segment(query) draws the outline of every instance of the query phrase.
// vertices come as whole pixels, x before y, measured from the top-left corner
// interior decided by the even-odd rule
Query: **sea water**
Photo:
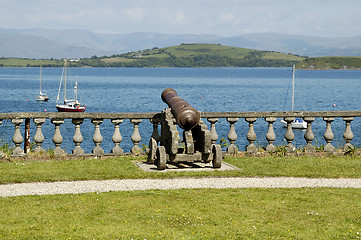
[[[174,88],[178,94],[198,110],[204,112],[251,111],[291,111],[292,68],[286,68],[68,68],[70,75],[67,88],[72,92],[76,76],[78,80],[78,93],[80,102],[87,106],[86,112],[159,112],[167,106],[159,97],[165,88]],[[324,71],[317,71],[297,70],[295,80],[295,111],[333,111],[360,110],[361,71],[356,70]],[[56,112],[55,106],[62,72],[62,68],[42,68],[42,88],[51,99],[47,102],[36,102],[36,96],[39,92],[39,76],[40,70],[36,68],[0,68],[0,112]],[[69,119],[60,127],[64,140],[62,147],[69,152],[75,147],[72,138],[74,132],[74,126]],[[101,145],[108,153],[113,146],[111,139],[115,126],[105,119],[101,126],[101,131],[104,139]],[[85,139],[81,146],[89,153],[94,146],[92,140],[93,126],[88,119],[82,125],[82,134]],[[121,146],[126,152],[133,146],[130,140],[133,125],[126,119],[120,126],[123,139]],[[242,151],[248,142],[246,138],[248,126],[244,119],[240,119],[236,124],[236,131],[238,136],[237,143]],[[258,119],[255,124],[255,128],[257,136],[256,144],[263,146],[268,145],[265,137],[267,130],[267,123],[262,119]],[[344,122],[340,119],[336,119],[332,125],[335,136],[333,144],[337,147],[343,144],[342,136],[344,129]],[[323,136],[325,129],[325,122],[318,118],[313,125],[316,144],[324,144]],[[3,142],[11,142],[14,126],[8,122],[4,122],[0,127],[0,137]],[[54,128],[48,119],[43,128],[46,139],[43,144],[44,148],[53,147],[52,139]],[[142,137],[141,144],[147,145],[151,131],[151,126],[148,120],[144,120],[139,126]],[[228,137],[229,125],[225,119],[220,119],[216,126],[219,139]],[[277,137],[276,144],[285,144],[284,139],[285,130],[278,119],[274,126]],[[359,119],[355,119],[352,123],[352,127],[355,137],[352,143],[358,147],[361,143],[361,136],[357,136],[360,123]],[[295,145],[300,146],[305,145],[304,130],[295,130]],[[34,134],[34,126],[32,122],[32,134]]]

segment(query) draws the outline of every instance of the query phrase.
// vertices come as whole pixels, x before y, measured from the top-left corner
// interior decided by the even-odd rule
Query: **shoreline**
[[[292,66],[288,67],[231,67],[233,66],[227,67],[165,67],[167,66],[161,67],[104,67],[82,66],[71,66],[67,68],[84,68],[105,69],[157,69],[225,69],[229,68],[240,69],[285,69],[292,68]],[[338,69],[332,68],[297,68],[296,71],[302,70],[303,71],[360,71],[361,69],[361,68],[342,68]],[[0,69],[13,68],[38,68],[41,66],[0,66]],[[62,66],[42,66],[42,68],[62,68]]]

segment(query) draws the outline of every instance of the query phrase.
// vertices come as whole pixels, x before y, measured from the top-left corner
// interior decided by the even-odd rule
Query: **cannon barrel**
[[[176,91],[175,90],[171,88],[167,88],[162,92],[161,97],[164,103],[165,102],[171,109],[171,111],[176,120],[177,124],[183,129],[185,130],[189,130],[195,127],[199,124],[200,119],[200,115],[199,112],[183,99],[177,95]]]

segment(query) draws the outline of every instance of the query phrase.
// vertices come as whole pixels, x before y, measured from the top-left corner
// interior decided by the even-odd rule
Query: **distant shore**
[[[311,58],[294,55],[275,52],[232,47],[215,44],[181,44],[181,45],[159,49],[157,48],[150,49],[109,56],[74,59],[69,59],[68,64],[69,67],[91,67],[114,68],[149,68],[168,67],[181,68],[224,67],[291,67],[295,64],[297,69],[310,70],[361,70],[361,57],[315,57]],[[62,67],[64,63],[64,59],[40,59],[18,58],[0,58],[0,67]]]

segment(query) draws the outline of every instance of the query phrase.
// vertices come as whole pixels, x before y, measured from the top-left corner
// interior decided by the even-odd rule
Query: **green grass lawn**
[[[6,198],[0,199],[0,207],[2,214],[0,221],[0,238],[5,239],[358,239],[361,232],[361,213],[360,209],[361,189],[306,188],[300,189],[236,189],[162,190],[126,192],[94,193],[71,195],[37,196],[29,196]]]
[[[36,196],[25,196],[0,198],[0,239],[359,239],[361,231],[361,189],[318,188],[276,189],[250,188],[252,189],[202,189],[156,190]],[[225,161],[241,168],[235,171],[189,172],[167,172],[154,173],[144,172],[136,167],[133,161],[145,161],[145,157],[129,157],[106,159],[56,160],[50,161],[22,161],[0,162],[0,183],[17,182],[100,179],[187,177],[192,176],[285,176],[308,177],[344,177],[361,178],[360,156],[290,157],[226,157]]]
[[[144,172],[135,165],[132,161],[146,161],[146,157],[123,156],[118,158],[100,159],[53,160],[51,161],[22,161],[0,162],[0,183],[46,181],[85,180],[110,179],[149,178],[185,177],[204,176],[268,176],[313,177],[340,178],[338,177],[353,178],[361,178],[361,156],[338,156],[310,157],[306,156],[296,157],[282,157],[278,156],[262,157],[234,157],[228,156],[223,160],[241,169],[240,170],[224,171],[177,172]]]

